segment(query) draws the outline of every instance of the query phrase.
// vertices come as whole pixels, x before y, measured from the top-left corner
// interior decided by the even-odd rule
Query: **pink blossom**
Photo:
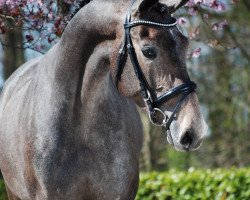
[[[199,48],[195,49],[191,54],[190,57],[194,58],[198,58],[201,54],[201,48]]]
[[[42,52],[43,48],[44,47],[40,44],[36,44],[38,45],[35,45],[34,49],[39,52]]]
[[[6,27],[3,21],[0,19],[0,34],[4,34],[7,30],[6,31]]]
[[[195,4],[194,0],[189,0],[187,4],[187,5],[189,8],[194,6]]]
[[[193,32],[189,32],[189,39],[194,39],[196,36]]]
[[[192,7],[198,4],[206,4],[209,2],[206,2],[211,0],[189,0],[187,4],[188,7]]]
[[[17,3],[16,5],[16,1],[8,0],[4,3],[9,7],[12,8],[16,7]]]
[[[191,7],[190,9],[189,7],[189,15],[193,16],[197,15],[197,10],[195,8]]]
[[[196,36],[197,35],[199,34],[199,28],[201,27],[198,26],[196,27],[189,32],[189,39],[194,39]]]
[[[54,16],[52,12],[49,12],[48,15],[47,15],[50,20],[51,20],[55,17]]]
[[[225,11],[226,9],[226,7],[224,3],[218,0],[189,0],[187,4],[187,5],[189,8],[189,14],[193,16],[194,15],[196,15],[195,9],[196,11],[195,7],[200,6],[204,6],[209,7],[213,10],[219,12]],[[236,1],[238,0],[234,0],[232,1]]]
[[[5,0],[0,0],[0,8],[5,5]]]
[[[183,25],[186,24],[187,20],[184,18],[182,17],[177,20],[177,21],[179,25]]]
[[[212,26],[212,30],[216,31],[221,30],[223,30],[228,24],[229,23],[225,20],[221,21],[223,22],[218,22],[213,24]]]
[[[36,2],[38,6],[42,7],[44,4],[41,0],[39,0]]]
[[[29,34],[25,36],[25,37],[27,41],[28,42],[32,42],[34,39],[33,35]]]
[[[201,3],[203,3],[203,0],[194,0],[195,5],[196,4]]]
[[[75,1],[73,0],[64,0],[64,2],[68,4],[71,4]]]
[[[211,0],[210,4],[209,4],[211,8],[215,10],[215,11],[219,11],[219,12],[227,10],[226,9],[226,8],[225,4],[217,0]]]

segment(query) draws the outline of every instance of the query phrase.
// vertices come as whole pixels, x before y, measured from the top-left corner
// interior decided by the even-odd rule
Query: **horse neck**
[[[91,55],[85,67],[84,77],[83,78],[81,90],[81,102],[88,102],[92,105],[93,101],[98,101],[98,105],[94,105],[103,107],[103,103],[106,106],[111,105],[107,102],[116,99],[118,104],[124,98],[119,94],[115,86],[111,77],[110,70],[110,61],[109,56],[112,50],[112,42],[107,41],[97,45],[94,51]]]
[[[105,41],[114,39],[115,35],[115,31],[113,26],[115,26],[115,19],[110,14],[114,8],[112,3],[101,3],[106,5],[95,6],[97,3],[91,3],[86,6],[78,12],[70,22],[66,28],[64,33],[60,41],[57,46],[57,50],[58,58],[56,65],[56,72],[60,77],[65,76],[69,77],[69,75],[73,75],[72,73],[78,74],[79,70],[81,71],[85,71],[85,67],[90,57],[97,45]],[[107,12],[100,15],[98,15],[100,7],[104,7]]]
[[[72,102],[73,101],[77,100],[72,98],[83,98],[86,103],[86,98],[97,88],[104,87],[97,95],[102,96],[107,88],[103,85],[105,79],[105,82],[114,94],[114,85],[111,83],[109,73],[109,62],[112,46],[116,36],[115,31],[119,19],[115,19],[116,14],[114,13],[115,7],[115,3],[109,2],[93,1],[78,12],[70,22],[66,28],[64,33],[59,43],[53,48],[49,54],[50,61],[46,61],[46,56],[44,62],[54,63],[53,69],[47,69],[51,66],[44,70],[48,70],[47,77],[52,77],[51,79],[53,87],[57,90],[56,94],[60,97]],[[52,76],[48,73],[54,74]]]

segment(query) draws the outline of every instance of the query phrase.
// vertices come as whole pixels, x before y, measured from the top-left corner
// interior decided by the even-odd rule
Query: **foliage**
[[[7,200],[7,195],[5,189],[4,183],[3,180],[0,179],[0,200]]]
[[[172,199],[177,200],[206,200],[210,199],[231,200],[244,200],[250,198],[250,169],[244,168],[239,169],[235,168],[230,169],[202,170],[195,170],[191,168],[186,172],[180,171],[176,171],[172,170],[168,172],[160,173],[154,172],[141,174],[140,181],[140,186],[137,195],[136,200],[170,200]]]
[[[137,200],[206,200],[210,199],[227,200],[245,200],[250,198],[250,168],[242,168],[220,169],[212,170],[208,169],[200,170],[194,170],[194,168],[190,168],[187,172],[181,171],[172,170],[168,172],[158,172],[142,173],[140,176],[140,183],[139,188],[136,199]],[[2,180],[0,180],[0,200],[5,200],[7,199],[5,191],[4,184]]]

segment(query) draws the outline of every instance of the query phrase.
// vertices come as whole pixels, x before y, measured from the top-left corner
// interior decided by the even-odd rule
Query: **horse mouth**
[[[195,151],[199,149],[201,147],[202,143],[200,142],[201,143],[197,143],[187,147],[187,146],[179,144],[175,144],[173,145],[176,150],[182,152],[188,152]]]
[[[172,138],[170,134],[167,134],[167,140],[169,144],[174,146],[174,143]]]

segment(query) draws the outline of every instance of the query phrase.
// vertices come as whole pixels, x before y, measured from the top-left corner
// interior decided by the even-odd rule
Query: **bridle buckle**
[[[153,108],[154,110],[153,112],[149,112],[149,118],[151,123],[157,126],[166,126],[168,118],[168,117],[163,111],[158,108]],[[160,118],[160,121],[156,121],[159,120],[155,118]]]

